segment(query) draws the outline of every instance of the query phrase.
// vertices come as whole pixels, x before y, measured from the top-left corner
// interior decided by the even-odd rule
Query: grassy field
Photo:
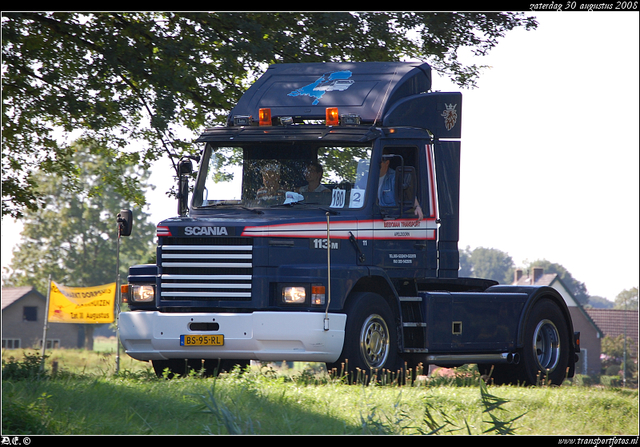
[[[107,343],[96,351],[56,350],[48,353],[43,374],[38,367],[39,352],[27,351],[23,358],[20,351],[3,351],[2,434],[129,435],[195,435],[218,434],[301,435],[359,435],[363,434],[408,435],[433,433],[462,435],[497,434],[570,436],[583,435],[611,436],[638,435],[638,391],[627,389],[577,386],[547,387],[486,386],[477,375],[469,377],[470,370],[463,370],[452,377],[433,377],[410,384],[352,385],[296,364],[297,370],[279,370],[269,366],[255,366],[244,372],[237,371],[214,378],[191,377],[169,380],[155,378],[149,364],[132,360],[122,352],[119,373],[115,374],[115,350]],[[54,376],[52,369],[54,361],[58,366]]]

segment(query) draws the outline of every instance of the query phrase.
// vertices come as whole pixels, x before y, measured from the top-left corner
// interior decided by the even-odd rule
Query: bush
[[[8,361],[2,360],[2,380],[28,380],[41,379],[46,377],[46,374],[44,370],[44,359],[38,355],[25,352],[23,355],[25,359],[23,362],[17,361],[11,356]]]
[[[47,408],[46,401],[49,396],[43,395],[38,398],[37,402],[26,403],[13,401],[3,404],[2,419],[2,426],[3,434],[22,435],[53,434],[49,426],[48,428],[50,410]]]
[[[618,388],[622,386],[622,380],[620,376],[616,375],[604,375],[600,377],[600,384],[601,384],[607,387],[614,387]]]
[[[573,379],[573,381],[574,385],[579,386],[589,386],[593,385],[595,381],[589,376],[587,375],[576,374]]]
[[[620,365],[614,365],[616,364],[606,367],[605,371],[605,375],[607,376],[611,376],[618,375],[620,371],[621,370]]]

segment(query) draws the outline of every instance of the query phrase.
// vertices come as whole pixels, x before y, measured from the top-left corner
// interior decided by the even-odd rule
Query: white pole
[[[50,297],[51,287],[51,283],[52,279],[50,274],[48,280],[48,288],[45,309],[44,317],[43,334],[42,340],[41,361],[41,370],[44,371],[45,354],[46,346],[46,341],[48,325],[48,317]]]
[[[327,331],[329,330],[329,325],[328,312],[329,306],[331,299],[331,270],[330,259],[331,251],[330,228],[330,223],[329,214],[327,211],[326,215],[327,223],[327,264],[328,268],[327,275],[327,302],[325,314],[324,325],[324,330]]]
[[[120,348],[119,325],[120,301],[121,297],[120,290],[120,286],[119,255],[120,249],[121,227],[120,223],[118,221],[117,226],[117,249],[116,272],[116,279],[115,302],[114,304],[115,308],[114,316],[116,327],[116,374],[119,373],[120,359]]]

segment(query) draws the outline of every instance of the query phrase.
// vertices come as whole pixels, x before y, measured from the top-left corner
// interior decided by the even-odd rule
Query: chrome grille
[[[252,238],[167,238],[167,242],[160,247],[160,264],[162,268],[161,281],[161,300],[251,300],[252,260],[253,253]]]

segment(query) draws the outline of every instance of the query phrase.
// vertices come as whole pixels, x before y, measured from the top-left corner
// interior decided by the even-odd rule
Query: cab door
[[[374,165],[371,173],[377,186],[377,195],[374,208],[374,220],[373,249],[374,263],[388,271],[391,277],[417,277],[434,276],[436,268],[435,249],[435,217],[436,207],[428,200],[431,175],[428,171],[428,151],[425,145],[392,142],[387,141],[374,158]],[[433,259],[429,258],[429,253],[433,253]],[[389,197],[394,197],[393,204]]]

